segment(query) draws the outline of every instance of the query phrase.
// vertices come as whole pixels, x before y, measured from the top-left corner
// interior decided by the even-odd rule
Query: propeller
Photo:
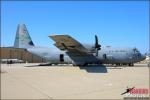
[[[133,49],[134,53],[138,52],[138,50],[135,46]]]
[[[98,56],[98,51],[101,50],[101,46],[98,42],[98,38],[96,34],[95,36],[95,44],[96,56]]]

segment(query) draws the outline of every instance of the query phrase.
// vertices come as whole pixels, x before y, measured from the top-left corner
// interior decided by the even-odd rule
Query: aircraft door
[[[60,54],[60,62],[64,62],[64,54]]]
[[[106,54],[103,54],[103,58],[104,60],[108,58],[107,57]]]

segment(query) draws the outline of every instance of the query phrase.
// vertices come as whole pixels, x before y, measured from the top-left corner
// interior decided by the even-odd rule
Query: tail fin
[[[27,48],[35,45],[34,44],[32,41],[27,29],[25,25],[26,24],[19,24],[17,30],[15,39],[14,46],[16,48]]]

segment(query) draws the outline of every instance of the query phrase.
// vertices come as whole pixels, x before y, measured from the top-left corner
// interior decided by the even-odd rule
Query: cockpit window
[[[137,48],[133,48],[134,53],[139,53],[139,50]]]

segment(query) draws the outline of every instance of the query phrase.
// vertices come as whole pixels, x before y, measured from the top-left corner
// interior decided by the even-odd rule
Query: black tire
[[[134,66],[134,64],[132,63],[127,64],[130,66]]]

